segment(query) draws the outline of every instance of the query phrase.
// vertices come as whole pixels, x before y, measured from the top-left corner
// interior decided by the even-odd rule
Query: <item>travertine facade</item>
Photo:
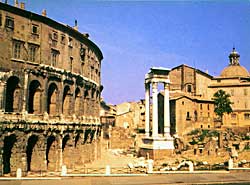
[[[17,3],[15,7],[0,2],[0,116],[0,156],[2,163],[0,163],[0,171],[4,174],[15,174],[17,168],[21,168],[23,172],[47,171],[60,171],[62,166],[65,165],[70,169],[81,167],[84,163],[89,162],[97,158],[100,152],[99,142],[100,144],[101,127],[99,115],[100,97],[102,89],[100,82],[101,61],[103,57],[99,48],[88,38],[88,34],[83,34],[77,31],[77,21],[74,28],[59,23],[47,17],[45,11],[40,15],[24,10],[24,6],[18,7]]]

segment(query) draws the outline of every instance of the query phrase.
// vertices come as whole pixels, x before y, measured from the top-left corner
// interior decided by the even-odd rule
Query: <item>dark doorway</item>
[[[27,149],[26,147],[27,162],[27,171],[31,171],[31,165],[32,157],[33,149],[36,144],[38,140],[38,136],[32,135],[28,140]]]
[[[5,111],[8,112],[17,112],[18,110],[18,101],[20,90],[19,85],[18,87],[19,81],[19,79],[17,77],[13,76],[7,80],[6,97]]]
[[[13,134],[9,136],[6,136],[4,139],[3,158],[3,173],[6,174],[10,173],[11,171],[10,162],[12,151],[12,149],[16,141],[17,141],[16,137],[17,136]]]

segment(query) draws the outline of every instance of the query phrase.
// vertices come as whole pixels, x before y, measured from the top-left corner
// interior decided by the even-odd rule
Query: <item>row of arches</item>
[[[50,82],[47,88],[42,88],[42,84],[37,80],[33,80],[28,84],[27,93],[27,100],[26,111],[30,114],[42,114],[44,111],[51,115],[56,115],[60,114],[69,115],[75,114],[76,116],[80,116],[86,114],[87,110],[89,111],[88,113],[93,116],[98,116],[98,111],[100,94],[98,90],[94,88],[83,88],[79,86],[74,87],[73,85],[64,83],[63,87],[59,86],[57,82]],[[22,96],[25,96],[25,92],[22,92],[21,84],[19,78],[15,76],[11,76],[7,81],[5,97],[5,112],[21,112],[23,103]],[[93,110],[91,112],[88,110]]]
[[[48,136],[45,136],[37,134],[29,134],[29,136],[22,136],[14,133],[3,136],[2,150],[3,170],[3,174],[10,174],[15,172],[17,168],[21,168],[25,172],[55,171],[60,171],[62,165],[66,165],[68,169],[73,169],[77,165],[82,165],[87,162],[93,161],[96,155],[95,153],[100,147],[95,144],[99,142],[98,135],[100,131],[99,129],[95,130],[86,130],[84,134],[80,133],[76,134],[69,133],[62,136],[58,134],[52,134]],[[24,144],[21,142],[25,140]]]

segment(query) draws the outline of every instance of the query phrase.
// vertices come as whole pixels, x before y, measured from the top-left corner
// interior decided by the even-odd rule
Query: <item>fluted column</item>
[[[158,136],[158,84],[157,82],[153,82],[152,85],[152,99],[153,97],[152,107],[153,111],[152,112],[153,116],[152,114],[152,136],[153,138]]]
[[[150,123],[150,83],[145,83],[145,134],[148,138],[149,137]]]
[[[168,83],[164,83],[164,136],[168,138],[170,137],[170,114],[169,110],[170,112],[169,103],[169,85]]]

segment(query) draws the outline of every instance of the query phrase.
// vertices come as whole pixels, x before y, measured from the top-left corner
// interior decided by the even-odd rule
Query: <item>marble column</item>
[[[145,133],[146,137],[149,137],[150,123],[150,85],[149,83],[145,83]]]
[[[170,114],[169,99],[169,85],[168,83],[164,83],[164,136],[168,138],[170,137]]]
[[[153,82],[152,85],[152,99],[153,97],[152,107],[153,111],[152,112],[152,137],[154,138],[158,136],[158,84],[157,82]]]

